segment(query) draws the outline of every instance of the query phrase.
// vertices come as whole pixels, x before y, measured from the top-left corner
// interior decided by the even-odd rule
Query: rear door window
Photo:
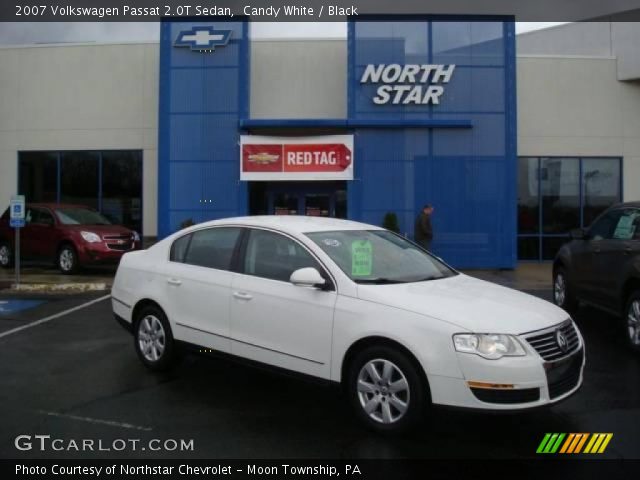
[[[240,237],[241,229],[237,227],[219,227],[200,230],[192,232],[190,241],[183,258],[183,263],[220,270],[230,270],[233,256],[236,246]]]

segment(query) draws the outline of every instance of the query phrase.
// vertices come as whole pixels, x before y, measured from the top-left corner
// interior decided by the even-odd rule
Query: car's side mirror
[[[570,231],[570,238],[574,240],[582,240],[587,239],[588,236],[585,230],[586,229],[579,228],[578,229],[574,229]]]
[[[296,286],[315,287],[323,287],[326,283],[326,281],[321,275],[316,268],[310,267],[299,269],[293,272],[290,277],[290,282]]]

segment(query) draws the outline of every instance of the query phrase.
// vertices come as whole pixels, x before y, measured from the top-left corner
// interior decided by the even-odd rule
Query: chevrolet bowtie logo
[[[232,32],[231,30],[215,30],[213,27],[205,26],[194,27],[190,30],[180,32],[175,42],[174,46],[179,47],[189,47],[193,51],[214,51],[216,46],[223,46],[227,44]]]

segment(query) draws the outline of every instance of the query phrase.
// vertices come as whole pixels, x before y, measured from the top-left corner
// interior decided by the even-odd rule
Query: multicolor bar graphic
[[[542,454],[581,454],[602,454],[613,437],[613,433],[546,433],[535,453]]]

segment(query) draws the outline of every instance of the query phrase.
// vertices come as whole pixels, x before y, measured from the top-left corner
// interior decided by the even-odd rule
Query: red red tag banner
[[[353,141],[351,136],[345,136],[317,137],[284,141],[280,143],[273,137],[248,137],[242,138],[241,151],[241,180],[280,180],[316,179],[320,180],[329,179],[353,179]],[[258,142],[265,139],[269,139],[263,143]]]

